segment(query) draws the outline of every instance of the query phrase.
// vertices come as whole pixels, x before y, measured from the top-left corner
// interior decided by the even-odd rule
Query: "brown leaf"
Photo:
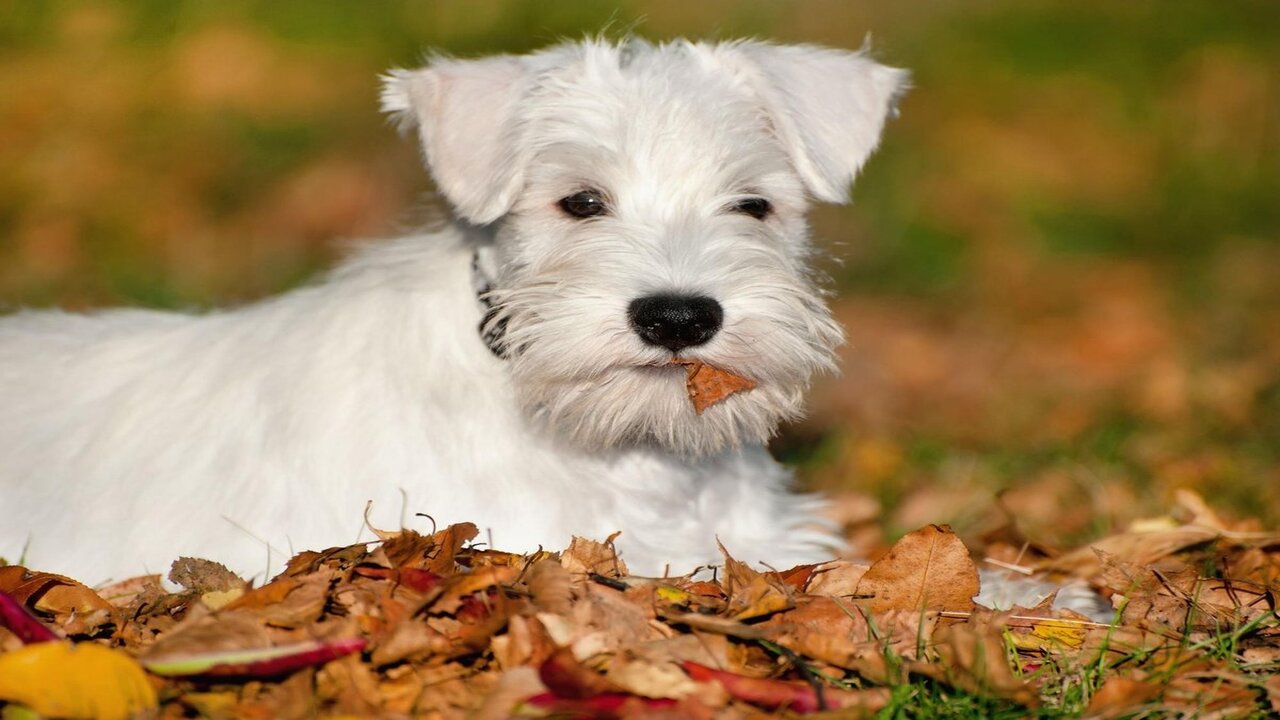
[[[776,573],[760,573],[745,563],[734,559],[724,547],[720,545],[724,560],[722,583],[728,599],[726,611],[733,619],[742,620],[764,617],[793,606],[793,593]]]
[[[525,578],[534,606],[543,611],[566,615],[571,612],[573,599],[572,588],[572,578],[569,572],[560,564],[550,560],[542,560],[532,564],[525,573]]]
[[[888,704],[890,693],[887,688],[853,691],[812,685],[807,682],[754,678],[708,667],[692,662],[685,662],[683,666],[690,677],[699,682],[714,682],[720,684],[734,698],[772,710],[781,710],[804,714],[826,709],[856,711],[855,717],[870,716]],[[841,717],[850,716],[846,711]]]
[[[541,663],[555,651],[555,646],[541,623],[535,618],[529,618],[519,615],[514,615],[508,619],[507,633],[492,638],[490,648],[495,659],[502,668],[508,670],[521,666],[535,666]]]
[[[1093,578],[1101,573],[1103,565],[1098,550],[1118,560],[1138,566],[1150,565],[1172,554],[1192,546],[1212,541],[1220,536],[1219,532],[1209,528],[1190,526],[1182,526],[1170,529],[1144,530],[1126,532],[1097,540],[1086,546],[1040,563],[1037,568],[1048,571],[1065,573],[1085,578]]]
[[[625,692],[651,698],[681,699],[698,692],[699,686],[684,673],[678,662],[673,660],[655,661],[621,654],[613,659],[608,666],[606,678],[611,684]]]
[[[1038,707],[1039,697],[1032,687],[1014,674],[1008,660],[1003,639],[995,628],[976,628],[966,625],[950,625],[939,628],[934,634],[934,648],[940,657],[941,663],[911,663],[911,670],[946,682],[958,688],[980,695],[992,695],[1012,700],[1028,707]]]
[[[51,617],[54,623],[69,635],[92,634],[103,626],[116,623],[117,610],[94,591],[81,583],[61,575],[31,571],[21,566],[0,566],[0,590],[28,608]]]
[[[735,393],[754,389],[757,385],[755,381],[737,375],[728,371],[697,361],[675,360],[675,364],[683,365],[686,370],[686,389],[696,413],[700,415],[708,408],[724,400]]]
[[[1204,661],[1198,661],[1204,668],[1185,667],[1165,686],[1161,704],[1163,708],[1178,710],[1185,715],[1192,715],[1197,718],[1222,719],[1254,716],[1257,711],[1258,701],[1257,693],[1251,685],[1254,681],[1249,676],[1210,665]]]
[[[856,594],[858,584],[869,568],[869,564],[845,560],[835,560],[817,566],[814,571],[806,590],[809,594],[840,597],[848,597]]]
[[[255,617],[267,624],[284,628],[300,627],[316,620],[321,616],[328,598],[331,579],[325,573],[317,573],[298,578],[282,577],[260,588],[252,590],[227,605],[228,610],[255,610]]]
[[[560,554],[561,565],[571,573],[597,574],[609,577],[622,577],[628,574],[626,566],[618,556],[611,540],[602,543],[574,536],[568,548]]]
[[[571,649],[566,647],[556,651],[539,666],[538,671],[539,677],[549,690],[557,696],[564,698],[584,698],[605,693],[620,691],[618,687],[602,675],[587,667],[578,660]]]
[[[472,572],[458,574],[446,579],[435,594],[428,594],[426,605],[434,613],[452,614],[460,609],[468,596],[492,588],[504,586],[512,582],[518,574],[518,568],[506,566],[488,566]]]
[[[159,575],[146,575],[127,579],[99,588],[96,593],[113,606],[119,609],[135,608],[146,603],[154,602],[167,594],[164,589]]]
[[[868,618],[864,610],[848,602],[833,598],[808,596],[798,599],[796,609],[775,616],[768,621],[775,642],[802,655],[843,668],[856,669],[867,658],[884,654],[888,651],[905,658],[918,657],[917,648],[925,646],[936,625],[938,617],[936,612],[892,611]]]
[[[1158,684],[1121,676],[1112,676],[1106,680],[1091,698],[1086,711],[1089,716],[1105,720],[1134,714],[1143,710],[1145,706],[1161,694],[1163,688]]]
[[[426,623],[413,618],[407,618],[400,622],[385,636],[379,639],[373,648],[371,659],[374,665],[383,666],[409,659],[433,655],[446,655],[454,644],[448,637],[432,628]]]
[[[245,589],[247,583],[220,563],[199,558],[179,557],[172,565],[168,576],[169,580],[189,591],[199,594]]]
[[[1266,680],[1264,684],[1267,697],[1271,710],[1280,715],[1280,675],[1272,675]]]
[[[149,662],[161,662],[203,653],[246,650],[270,647],[273,643],[271,634],[250,610],[226,611],[218,614],[193,617],[180,623],[145,650],[139,657]]]
[[[488,694],[483,703],[472,716],[472,720],[508,720],[516,715],[516,708],[526,699],[547,690],[533,667],[517,667],[508,670],[500,676],[493,691]]]
[[[455,571],[456,557],[464,544],[478,536],[479,529],[472,523],[460,523],[448,527],[429,536],[424,536],[411,530],[403,530],[385,539],[382,548],[392,566],[398,568],[410,567],[424,569],[440,575],[450,575]]]
[[[930,525],[908,534],[898,541],[887,554],[872,565],[857,584],[856,593],[861,596],[871,596],[870,608],[874,614],[892,610],[911,610],[930,609],[967,613],[973,606],[972,598],[979,590],[978,573],[966,547],[947,526]]]

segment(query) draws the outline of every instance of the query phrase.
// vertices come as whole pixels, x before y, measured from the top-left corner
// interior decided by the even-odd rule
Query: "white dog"
[[[561,548],[573,534],[601,538],[621,530],[616,544],[634,572],[682,572],[718,560],[717,537],[739,558],[781,566],[829,557],[838,541],[818,522],[814,498],[789,494],[790,476],[762,446],[782,420],[797,417],[812,373],[830,369],[840,336],[812,276],[805,213],[810,198],[837,203],[874,147],[907,75],[854,52],[749,42],[646,44],[585,41],[530,54],[471,60],[434,59],[424,70],[391,72],[385,83],[383,107],[420,134],[428,167],[459,220],[444,230],[368,247],[316,285],[239,309],[196,316],[136,310],[95,313],[23,312],[0,321],[0,556],[94,582],[165,569],[179,554],[211,557],[249,575],[276,570],[291,552],[357,541],[367,501],[376,527],[418,526],[474,520],[498,549]],[[675,358],[706,363],[757,383],[696,414]]]

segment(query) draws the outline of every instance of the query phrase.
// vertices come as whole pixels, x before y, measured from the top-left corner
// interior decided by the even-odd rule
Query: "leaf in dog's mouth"
[[[686,373],[686,384],[687,392],[697,414],[701,415],[706,409],[724,400],[735,393],[750,390],[757,386],[756,382],[723,369],[698,361],[677,359],[671,363],[684,366]]]

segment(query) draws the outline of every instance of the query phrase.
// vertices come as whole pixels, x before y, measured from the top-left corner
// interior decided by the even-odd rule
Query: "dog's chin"
[[[767,442],[780,423],[800,415],[804,387],[789,387],[763,382],[753,389],[736,393],[697,414],[687,392],[684,369],[677,366],[614,366],[588,378],[558,379],[542,378],[540,383],[516,382],[525,412],[548,431],[574,445],[593,450],[608,448],[659,447],[674,454],[693,458],[710,455],[747,444]]]

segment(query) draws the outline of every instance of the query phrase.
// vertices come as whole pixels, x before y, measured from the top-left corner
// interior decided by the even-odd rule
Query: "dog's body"
[[[587,41],[520,57],[434,62],[426,69],[389,77],[383,105],[421,133],[428,165],[461,220],[447,229],[366,248],[322,283],[237,310],[192,316],[133,310],[86,315],[29,311],[0,321],[0,502],[7,518],[0,555],[38,567],[94,581],[165,569],[178,554],[212,557],[247,575],[278,568],[289,552],[356,541],[368,500],[374,526],[395,527],[422,512],[438,523],[471,520],[502,550],[558,549],[575,533],[600,538],[621,530],[617,544],[634,572],[684,571],[718,559],[717,538],[738,556],[779,566],[828,557],[837,543],[819,524],[813,498],[788,494],[789,476],[762,447],[779,422],[797,415],[811,373],[830,368],[839,334],[809,273],[811,250],[803,217],[808,196],[836,202],[872,149],[905,76],[858,53],[749,43],[661,45]],[[689,403],[678,358],[728,369],[758,384],[698,414]]]

